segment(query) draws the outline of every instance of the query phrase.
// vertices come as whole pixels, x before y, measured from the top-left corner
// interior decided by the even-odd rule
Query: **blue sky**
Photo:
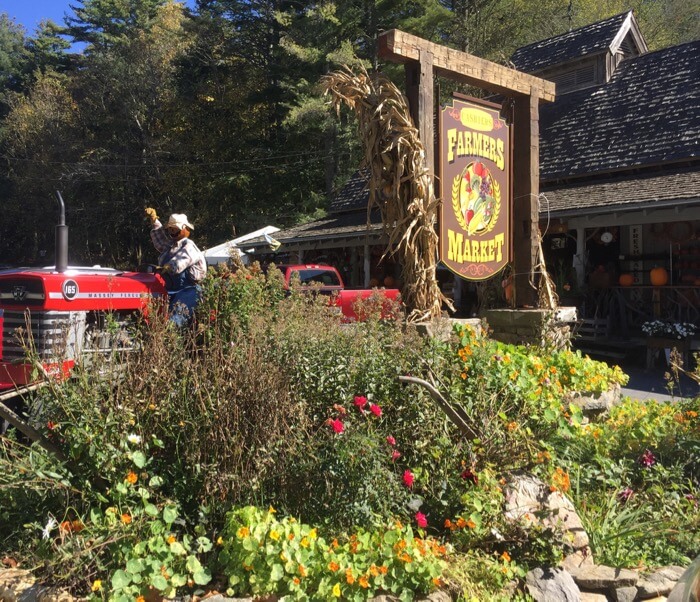
[[[65,12],[70,12],[69,3],[77,4],[77,0],[0,0],[0,11],[8,14],[10,18],[24,27],[28,35],[33,35],[40,21],[44,19],[50,19],[62,25]]]
[[[79,5],[83,3],[79,0],[0,0],[0,13],[6,13],[18,24],[22,25],[25,29],[28,35],[33,35],[40,21],[44,19],[50,19],[63,26],[64,13],[72,14],[69,4]],[[193,6],[194,0],[187,0],[186,4]]]

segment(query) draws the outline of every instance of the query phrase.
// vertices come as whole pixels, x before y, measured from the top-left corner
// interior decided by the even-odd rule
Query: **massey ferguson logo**
[[[79,290],[78,283],[73,280],[65,280],[62,285],[62,293],[65,299],[69,301],[73,300],[77,295]]]
[[[25,286],[18,286],[13,286],[12,293],[13,299],[18,302],[24,301],[27,295],[27,290]]]

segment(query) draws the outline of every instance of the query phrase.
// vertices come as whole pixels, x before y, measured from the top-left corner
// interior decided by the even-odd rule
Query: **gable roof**
[[[628,11],[598,22],[517,49],[510,58],[517,70],[529,73],[539,72],[547,68],[584,57],[603,53],[608,51],[615,52],[621,44],[628,33],[632,32],[633,37],[640,53],[646,51],[646,44],[638,33],[638,29],[632,11]]]
[[[362,209],[366,210],[368,201],[368,179],[369,175],[367,170],[357,170],[331,200],[329,206],[329,213],[340,213]]]
[[[541,107],[540,133],[541,137],[540,174],[542,181],[593,175],[597,172],[607,172],[697,159],[699,155],[700,123],[700,40],[623,60],[608,83],[561,96],[556,102]]]

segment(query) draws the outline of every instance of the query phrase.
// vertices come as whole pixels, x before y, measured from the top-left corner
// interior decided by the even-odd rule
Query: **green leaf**
[[[169,544],[171,553],[175,554],[176,555],[183,555],[187,554],[185,549],[181,543],[177,541],[174,541]]]
[[[208,569],[203,568],[193,574],[193,579],[196,584],[201,585],[205,585],[210,582],[211,578],[211,574]]]
[[[116,590],[124,588],[130,584],[132,580],[130,575],[125,571],[120,569],[116,571],[113,575],[111,579],[112,588]]]
[[[166,506],[163,510],[163,519],[166,524],[172,524],[176,519],[178,514],[177,509],[173,506]]]
[[[158,510],[157,508],[154,504],[150,503],[146,504],[144,508],[144,512],[150,516],[157,516],[158,514]]]
[[[138,558],[132,558],[127,561],[126,568],[128,572],[133,574],[142,572],[144,569],[144,564],[142,560]]]
[[[136,451],[131,454],[131,459],[137,468],[143,468],[146,463],[146,457],[144,453],[140,451]]]
[[[194,573],[202,570],[202,566],[199,560],[193,555],[187,556],[186,565],[187,570],[191,573]]]
[[[275,564],[271,567],[270,578],[273,581],[278,581],[282,579],[284,575],[284,567],[280,564]]]
[[[177,573],[172,575],[170,580],[173,587],[180,587],[186,584],[187,580],[187,576],[183,575]]]
[[[161,575],[156,575],[151,578],[151,583],[154,587],[160,591],[165,591],[168,587],[168,583],[166,579]]]

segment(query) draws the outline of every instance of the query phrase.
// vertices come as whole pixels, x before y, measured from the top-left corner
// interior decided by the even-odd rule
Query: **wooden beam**
[[[433,57],[430,52],[421,51],[419,63],[405,63],[407,94],[411,116],[418,130],[419,138],[425,147],[425,164],[433,181],[434,181],[435,149],[434,122],[434,96]]]
[[[478,57],[437,44],[399,30],[394,29],[380,34],[378,41],[378,53],[380,58],[400,63],[420,62],[422,53],[432,53],[434,70],[439,75],[459,82],[477,86],[492,92],[512,96],[513,94],[527,96],[534,87],[540,90],[539,100],[550,102],[555,101],[555,84],[537,77],[517,71]]]
[[[513,252],[515,304],[519,307],[538,307],[537,289],[530,282],[533,267],[538,264],[538,240],[535,230],[539,223],[538,206],[539,184],[539,90],[533,87],[529,96],[515,97],[513,134],[514,140],[513,196]]]

